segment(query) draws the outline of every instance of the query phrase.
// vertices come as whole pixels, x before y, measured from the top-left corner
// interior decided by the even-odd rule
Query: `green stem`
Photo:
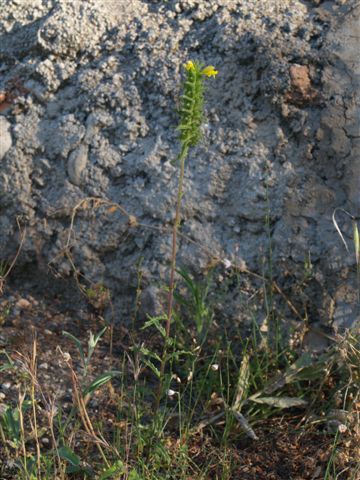
[[[165,335],[163,352],[160,367],[160,372],[158,389],[155,402],[155,411],[158,411],[162,393],[165,368],[167,360],[167,352],[171,329],[171,323],[173,311],[173,304],[175,281],[176,264],[177,244],[177,235],[181,219],[181,202],[183,194],[183,189],[185,166],[185,162],[189,147],[185,142],[182,146],[179,156],[180,168],[176,208],[175,218],[173,226],[172,237],[172,246],[171,265],[168,296],[168,305],[165,330]]]

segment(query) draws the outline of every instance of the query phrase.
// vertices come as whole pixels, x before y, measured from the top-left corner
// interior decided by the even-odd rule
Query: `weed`
[[[185,168],[185,162],[190,148],[196,146],[201,137],[201,125],[203,120],[204,88],[204,78],[214,76],[218,73],[213,66],[207,66],[203,69],[203,65],[190,60],[185,64],[186,76],[183,87],[183,93],[180,104],[180,120],[178,128],[180,132],[181,150],[178,159],[180,167],[179,174],[177,198],[173,228],[172,239],[172,248],[168,300],[165,333],[166,333],[160,367],[159,384],[155,402],[155,411],[158,411],[163,388],[163,381],[167,359],[167,349],[173,311],[173,303],[175,282],[177,244],[177,236],[181,218],[181,205],[183,194],[183,188]]]

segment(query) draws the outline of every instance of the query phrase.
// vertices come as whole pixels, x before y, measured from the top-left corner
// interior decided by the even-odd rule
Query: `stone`
[[[301,277],[308,252],[316,259],[316,274],[323,291],[309,292],[312,308],[309,320],[328,322],[322,310],[324,298],[333,298],[343,282],[356,289],[356,260],[348,256],[331,219],[336,207],[357,215],[359,210],[359,94],[358,25],[360,8],[353,2],[305,2],[301,0],[259,0],[196,2],[164,2],[101,0],[82,2],[38,2],[35,11],[29,2],[3,2],[0,13],[1,92],[18,79],[29,90],[6,111],[11,121],[0,115],[0,262],[14,258],[19,244],[17,217],[23,219],[29,231],[16,264],[18,283],[22,282],[20,273],[31,267],[36,287],[45,291],[54,287],[53,274],[69,282],[76,271],[91,284],[104,284],[110,291],[117,320],[130,323],[138,287],[143,293],[140,315],[162,313],[162,286],[168,282],[172,225],[178,178],[178,154],[177,109],[185,60],[191,58],[216,66],[220,75],[207,81],[203,141],[189,153],[186,165],[178,264],[201,279],[214,258],[229,258],[235,267],[242,260],[250,271],[262,276],[271,235],[272,274],[280,286]],[[253,317],[237,307],[242,300],[222,281],[222,315],[237,322]],[[350,325],[357,319],[353,304],[338,300],[335,315],[337,325]],[[68,300],[69,310],[77,304],[73,289]],[[341,226],[351,235],[351,223],[341,218]],[[75,213],[74,208],[87,196],[98,199],[85,202]],[[71,259],[63,254],[70,238]],[[138,286],[138,268],[144,285]],[[41,265],[51,265],[51,273]]]
[[[18,309],[22,310],[25,309],[29,309],[31,307],[31,303],[26,299],[24,298],[22,298],[18,300],[15,305]]]
[[[12,146],[11,125],[6,118],[0,115],[0,161],[4,158],[6,154]]]
[[[88,148],[84,145],[80,145],[77,149],[71,152],[69,156],[67,169],[70,180],[75,185],[79,186],[81,183],[83,171],[85,170],[87,164],[88,158]]]

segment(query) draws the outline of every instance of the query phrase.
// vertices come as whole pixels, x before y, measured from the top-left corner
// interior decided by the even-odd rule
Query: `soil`
[[[19,368],[15,371],[1,372],[0,394],[0,410],[11,404],[17,404],[20,386],[24,380],[24,365],[29,365],[34,338],[37,343],[37,373],[39,397],[39,423],[46,425],[47,400],[54,399],[55,405],[62,407],[64,413],[69,413],[73,402],[73,387],[70,371],[63,355],[70,354],[73,369],[80,377],[82,370],[76,345],[63,335],[63,331],[68,331],[81,340],[88,338],[90,332],[98,332],[104,323],[92,306],[84,302],[83,308],[69,312],[67,306],[61,299],[45,293],[37,298],[28,294],[7,288],[0,309],[3,313],[0,338],[0,344],[9,354]],[[305,420],[303,414],[294,415],[290,413],[262,421],[253,426],[259,440],[250,440],[236,426],[229,438],[226,448],[226,455],[231,465],[231,479],[258,480],[322,480],[329,461],[333,454],[334,434],[327,431],[322,422]],[[107,370],[120,369],[123,356],[132,343],[129,332],[125,327],[116,326],[114,331],[111,356],[110,351],[109,335],[105,335],[95,352],[91,364],[90,377],[95,376]],[[217,446],[213,436],[205,429],[192,435],[189,442],[189,454],[192,461],[201,468],[205,465],[211,465],[208,478],[220,478],[225,468],[219,460],[224,457],[224,445]],[[342,436],[335,450],[337,479],[341,480],[360,478],[353,475],[360,457],[360,430],[356,426]],[[87,405],[89,416],[105,425],[104,431],[110,433],[115,428],[123,428],[116,416],[118,397],[114,390],[107,385],[98,391]],[[12,480],[14,473],[10,459],[2,452],[0,447],[0,469],[2,480]],[[170,428],[166,438],[166,444],[175,461],[180,444],[178,438],[172,434]],[[49,446],[48,430],[41,438],[41,445],[45,452]],[[215,428],[222,429],[224,425],[220,422]]]

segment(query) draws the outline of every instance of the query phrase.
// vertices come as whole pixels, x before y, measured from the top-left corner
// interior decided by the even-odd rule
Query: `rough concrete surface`
[[[167,277],[172,237],[158,229],[171,226],[177,182],[176,158],[179,148],[176,111],[183,63],[190,58],[217,66],[219,77],[208,81],[206,120],[203,143],[191,152],[186,167],[182,233],[200,245],[180,238],[178,263],[198,275],[205,271],[213,255],[244,265],[251,271],[262,275],[271,235],[273,276],[302,314],[305,308],[311,322],[348,326],[360,321],[351,220],[341,209],[360,219],[359,89],[360,67],[358,59],[360,5],[359,1],[251,0],[2,0],[0,12],[0,89],[4,101],[0,116],[1,137],[0,160],[0,260],[7,261],[15,255],[19,237],[16,218],[26,227],[26,237],[18,261],[18,275],[30,265],[35,284],[48,288],[54,272],[66,278],[73,274],[71,262],[64,254],[73,208],[88,196],[119,204],[142,225],[129,227],[129,219],[119,211],[89,200],[75,215],[70,252],[75,268],[92,283],[100,282],[110,288],[117,316],[125,322],[129,305],[133,305],[137,279],[137,265],[141,256],[146,305],[157,302],[157,285]],[[232,291],[224,302],[228,316],[239,319],[239,295]],[[305,260],[311,256],[312,277],[301,290]],[[350,250],[346,250],[332,222],[333,212]]]

